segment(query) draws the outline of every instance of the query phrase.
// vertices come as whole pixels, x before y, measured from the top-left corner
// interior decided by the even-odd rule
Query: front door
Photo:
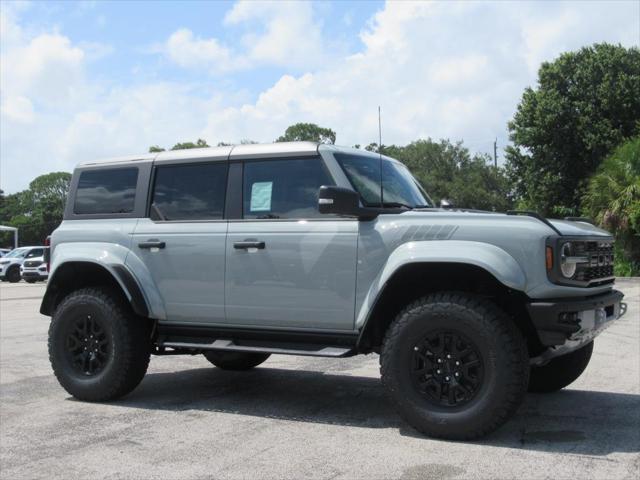
[[[357,220],[321,215],[317,208],[317,193],[320,186],[334,184],[320,157],[301,159],[274,159],[245,162],[243,176],[243,219],[229,222],[226,262],[226,321],[238,326],[280,327],[325,330],[353,331],[358,224]]]
[[[168,323],[211,324],[224,322],[224,290],[225,246],[227,230],[227,222],[223,220],[225,194],[228,165],[226,161],[200,163],[164,164],[156,165],[153,177],[152,201],[149,217],[139,221],[135,230],[132,248],[147,267],[164,303]]]

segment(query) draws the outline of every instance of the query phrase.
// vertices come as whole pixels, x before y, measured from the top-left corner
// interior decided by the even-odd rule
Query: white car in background
[[[8,254],[11,250],[11,249],[0,248],[0,258]]]
[[[25,261],[43,257],[47,247],[41,246],[31,246],[29,247],[21,247],[13,250],[0,259],[0,280],[15,283],[20,281],[21,277],[20,268]]]
[[[29,283],[34,283],[38,281],[45,281],[48,277],[48,266],[44,256],[40,257],[26,259],[20,267],[20,274],[22,279]]]

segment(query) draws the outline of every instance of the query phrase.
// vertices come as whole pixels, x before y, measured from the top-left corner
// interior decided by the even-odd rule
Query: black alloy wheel
[[[482,385],[483,375],[483,362],[477,347],[469,338],[457,332],[444,330],[429,334],[413,347],[412,364],[412,373],[415,388],[431,403],[445,407],[460,407],[473,399]]]
[[[97,375],[103,371],[110,357],[112,350],[111,342],[104,325],[101,320],[90,314],[85,314],[75,320],[70,326],[66,339],[66,355],[69,363],[75,371],[83,375],[89,376],[93,376]]]

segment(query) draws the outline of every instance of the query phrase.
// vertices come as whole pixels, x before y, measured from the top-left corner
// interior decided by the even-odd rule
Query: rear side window
[[[224,163],[215,163],[211,164],[201,164],[162,166],[157,167],[156,171],[150,217],[154,220],[168,221],[177,220],[215,220],[223,218],[225,196],[228,164]]]
[[[113,169],[87,170],[81,173],[78,184],[74,207],[74,214],[106,214],[131,213],[134,208],[138,172],[138,168],[119,168]]]
[[[293,159],[273,160],[245,163],[243,185],[243,207],[245,219],[298,219],[322,217],[317,208],[319,186],[334,184],[319,158],[312,159]]]
[[[26,258],[42,257],[44,254],[44,249],[40,248],[36,248],[38,249],[33,249],[27,254]]]

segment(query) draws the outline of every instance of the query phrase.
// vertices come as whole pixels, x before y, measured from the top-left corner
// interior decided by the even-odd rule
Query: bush
[[[616,236],[617,245],[616,260],[616,274],[623,276],[640,276],[640,137],[636,137],[621,145],[608,157],[604,161],[596,173],[590,180],[583,201],[586,215],[590,216],[596,220],[598,224],[610,231]]]

